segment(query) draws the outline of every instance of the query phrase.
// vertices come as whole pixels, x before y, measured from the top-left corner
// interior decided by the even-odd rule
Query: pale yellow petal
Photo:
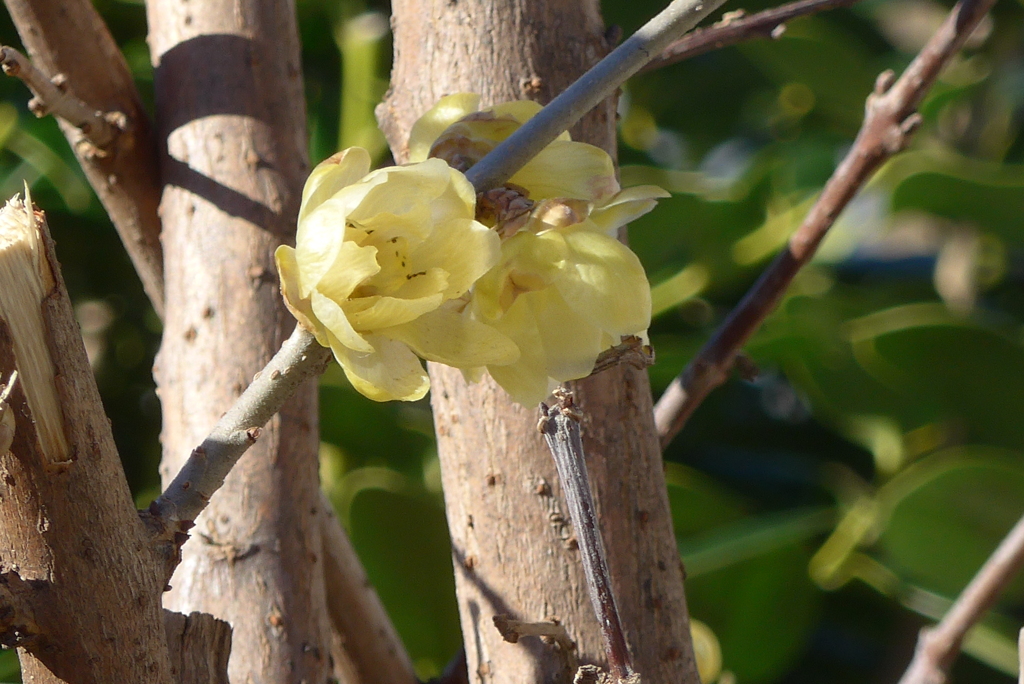
[[[657,186],[648,185],[628,188],[618,193],[603,205],[594,208],[591,213],[590,218],[600,231],[610,234],[620,227],[629,223],[652,210],[657,205],[657,199],[669,197],[669,193]]]
[[[501,364],[514,362],[519,356],[519,350],[513,341],[491,326],[484,324],[456,311],[452,306],[430,312],[404,325],[379,330],[379,334],[405,343],[420,357],[459,368],[476,367],[488,364]]]
[[[495,320],[508,310],[519,295],[549,286],[560,275],[568,250],[564,237],[557,231],[550,231],[538,235],[528,232],[522,232],[505,241],[501,246],[501,258],[498,264],[478,280],[474,288],[473,300],[477,313],[487,320]]]
[[[427,239],[410,253],[411,265],[418,270],[433,268],[442,269],[448,273],[447,287],[444,293],[446,299],[458,298],[498,262],[501,252],[501,242],[498,234],[472,219],[456,219],[437,226]]]
[[[651,312],[650,288],[643,268],[635,254],[615,239],[599,233],[578,230],[564,235],[569,252],[560,274],[554,281],[555,286],[570,308],[603,330],[613,335],[625,335],[638,333],[649,327]]]
[[[352,350],[367,353],[375,351],[373,347],[363,336],[356,332],[341,306],[334,301],[316,291],[311,294],[310,300],[311,308],[316,318],[320,323],[331,335],[335,341]]]
[[[357,287],[379,272],[380,268],[377,258],[377,249],[369,246],[359,246],[352,242],[346,242],[339,245],[335,260],[325,271],[318,281],[305,281],[319,293],[338,302],[345,301]],[[305,275],[304,271],[299,273]]]
[[[475,212],[475,194],[463,176],[449,167],[441,159],[431,159],[419,164],[383,169],[373,174],[382,174],[387,181],[372,188],[358,206],[352,209],[346,218],[372,234],[371,243],[378,244],[398,236],[409,240],[424,239],[438,221],[461,218],[472,219]]]
[[[425,160],[434,141],[451,125],[468,114],[478,110],[480,98],[478,94],[466,93],[458,93],[441,98],[435,105],[416,121],[411,131],[409,141],[409,161],[416,162]]]
[[[323,202],[345,187],[354,184],[366,176],[370,169],[371,161],[369,153],[362,148],[354,147],[339,152],[320,163],[313,170],[304,185],[299,216],[300,222]]]
[[[521,100],[495,105],[491,110],[498,116],[510,116],[521,124],[526,122],[538,113],[542,108],[541,104],[528,100]],[[568,132],[563,132],[558,136],[557,140],[572,140]]]
[[[489,365],[487,369],[492,378],[517,402],[524,406],[532,407],[547,397],[552,389],[546,368],[542,342],[530,307],[523,302],[517,306],[513,306],[499,324],[499,329],[515,341],[520,350],[520,357],[515,363],[501,365]]]
[[[345,306],[348,319],[356,330],[367,332],[395,326],[411,321],[424,314],[437,308],[443,302],[443,296],[439,293],[431,296],[414,299],[401,299],[385,296],[372,296],[348,301]]]
[[[604,348],[602,344],[603,332],[584,316],[570,307],[552,287],[523,297],[530,307],[534,317],[543,350],[546,374],[558,382],[587,377],[592,371],[597,357]]]
[[[356,352],[332,339],[331,348],[349,380],[355,389],[372,400],[383,402],[393,400],[414,401],[422,398],[429,389],[429,380],[419,360],[403,343],[372,335],[369,340],[375,350],[371,353]]]
[[[295,250],[289,246],[281,245],[275,252],[275,260],[277,265],[282,295],[289,310],[304,328],[314,333],[319,343],[324,346],[329,346],[328,340],[317,321],[308,298],[301,298],[299,294],[298,269],[298,264],[295,257]]]
[[[613,162],[608,154],[600,148],[584,143],[556,140],[546,147],[511,178],[510,182],[528,189],[532,200],[559,197],[582,199],[597,203],[601,203],[619,191]]]

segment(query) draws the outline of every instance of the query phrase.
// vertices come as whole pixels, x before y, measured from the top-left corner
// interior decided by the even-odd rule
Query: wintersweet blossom
[[[330,347],[355,389],[377,401],[420,399],[430,386],[418,357],[462,368],[515,361],[519,353],[514,343],[492,327],[472,319],[464,296],[476,280],[499,262],[501,241],[495,232],[475,220],[475,192],[464,176],[439,159],[369,172],[370,156],[364,149],[350,148],[317,165],[304,187],[295,248],[280,246],[275,254],[285,301],[300,323],[313,332],[320,343]]]
[[[556,383],[589,376],[600,353],[630,335],[645,336],[651,314],[650,289],[638,257],[614,237],[618,228],[653,209],[657,199],[669,194],[654,185],[620,190],[611,156],[598,147],[574,141],[565,132],[516,173],[505,187],[486,192],[477,204],[477,218],[492,225],[503,239],[500,262],[478,281],[472,292],[472,314],[516,342],[521,354],[516,361],[486,364],[488,373],[519,403],[530,406],[544,399]],[[540,105],[529,101],[509,102],[479,112],[479,95],[461,93],[443,98],[413,126],[408,153],[413,161],[437,157],[462,170],[470,167],[540,110]]]
[[[600,353],[630,335],[645,337],[651,315],[650,289],[644,271],[636,255],[606,231],[618,221],[593,210],[589,202],[555,199],[538,202],[524,228],[503,243],[500,262],[479,280],[473,292],[474,315],[516,342],[521,352],[516,362],[487,364],[487,371],[517,402],[529,406],[545,399],[556,383],[589,376]],[[649,198],[644,206],[654,204]]]

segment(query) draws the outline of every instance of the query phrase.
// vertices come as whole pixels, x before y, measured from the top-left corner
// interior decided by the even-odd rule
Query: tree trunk
[[[275,246],[292,240],[302,186],[307,173],[304,99],[294,3],[265,0],[209,1],[153,0],[147,3],[153,59],[164,190],[161,205],[166,281],[166,314],[163,340],[155,370],[163,411],[163,480],[169,482],[189,454],[278,348],[295,323],[280,298],[273,258]],[[331,676],[330,631],[325,605],[321,551],[318,470],[317,394],[314,381],[305,385],[264,429],[258,442],[240,461],[195,526],[165,602],[183,612],[198,610],[226,619],[235,629],[228,673],[235,683],[324,682]]]
[[[533,622],[556,616],[578,643],[580,661],[604,663],[604,652],[551,457],[537,428],[538,411],[516,406],[490,381],[468,386],[459,371],[435,365],[430,368],[433,404],[465,645],[471,681],[492,684],[572,680],[564,659],[550,646],[528,638],[513,644],[504,642],[491,621],[495,613]],[[395,61],[391,89],[378,114],[397,159],[405,159],[410,125],[443,95],[463,91],[479,92],[485,104],[527,98],[547,102],[608,51],[596,1],[538,0],[531,2],[479,0],[394,0]],[[595,491],[619,605],[637,670],[648,683],[699,682],[689,636],[681,567],[672,528],[646,373],[620,367],[575,384],[585,414],[584,433],[592,484]],[[609,100],[592,112],[572,131],[573,137],[615,151],[614,103]]]
[[[3,550],[3,586],[25,586],[19,601],[7,603],[0,611],[9,625],[13,614],[16,629],[2,640],[20,645],[24,682],[90,684],[114,682],[172,683],[160,600],[164,565],[135,509],[66,290],[41,213],[34,215],[16,200],[0,211],[0,382],[10,384],[13,370],[20,374],[6,403],[0,405],[0,546]]]

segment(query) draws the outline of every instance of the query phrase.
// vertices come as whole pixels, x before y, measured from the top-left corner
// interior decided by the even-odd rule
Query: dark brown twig
[[[126,124],[125,114],[118,112],[105,113],[95,110],[67,91],[65,80],[61,75],[50,79],[17,50],[9,46],[1,46],[0,51],[0,65],[6,75],[18,78],[26,84],[35,96],[29,103],[29,108],[38,118],[52,113],[78,128],[93,147],[94,153],[105,157],[110,146]]]
[[[942,69],[962,45],[993,4],[995,0],[962,0],[951,11],[944,22],[897,81],[891,71],[884,72],[877,78],[873,94],[868,97],[864,122],[852,147],[828,182],[814,206],[790,240],[787,249],[779,254],[688,366],[670,385],[655,407],[655,419],[662,446],[667,445],[706,396],[727,379],[740,349],[779,303],[792,279],[812,257],[830,227],[859,189],[886,160],[903,149],[922,120],[916,109]]]
[[[744,17],[743,10],[726,13],[722,20],[709,27],[697,29],[674,42],[638,73],[644,73],[731,45],[753,39],[776,39],[783,35],[786,22],[796,18],[855,4],[859,0],[800,0]]]
[[[590,598],[601,628],[610,670],[617,679],[624,680],[634,674],[632,662],[616,605],[605,551],[596,517],[581,438],[579,409],[574,406],[571,393],[561,388],[554,393],[559,405],[549,407],[542,403],[539,427],[552,453],[578,543]]]
[[[948,671],[959,653],[964,639],[969,629],[978,622],[995,602],[997,598],[1024,565],[1024,518],[1020,519],[1003,540],[936,626],[922,630],[912,662],[898,684],[946,684]]]

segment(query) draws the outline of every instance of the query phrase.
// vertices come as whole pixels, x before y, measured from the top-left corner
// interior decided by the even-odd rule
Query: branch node
[[[896,80],[896,73],[891,69],[887,69],[879,74],[876,78],[873,91],[875,95],[880,96],[888,92]]]

